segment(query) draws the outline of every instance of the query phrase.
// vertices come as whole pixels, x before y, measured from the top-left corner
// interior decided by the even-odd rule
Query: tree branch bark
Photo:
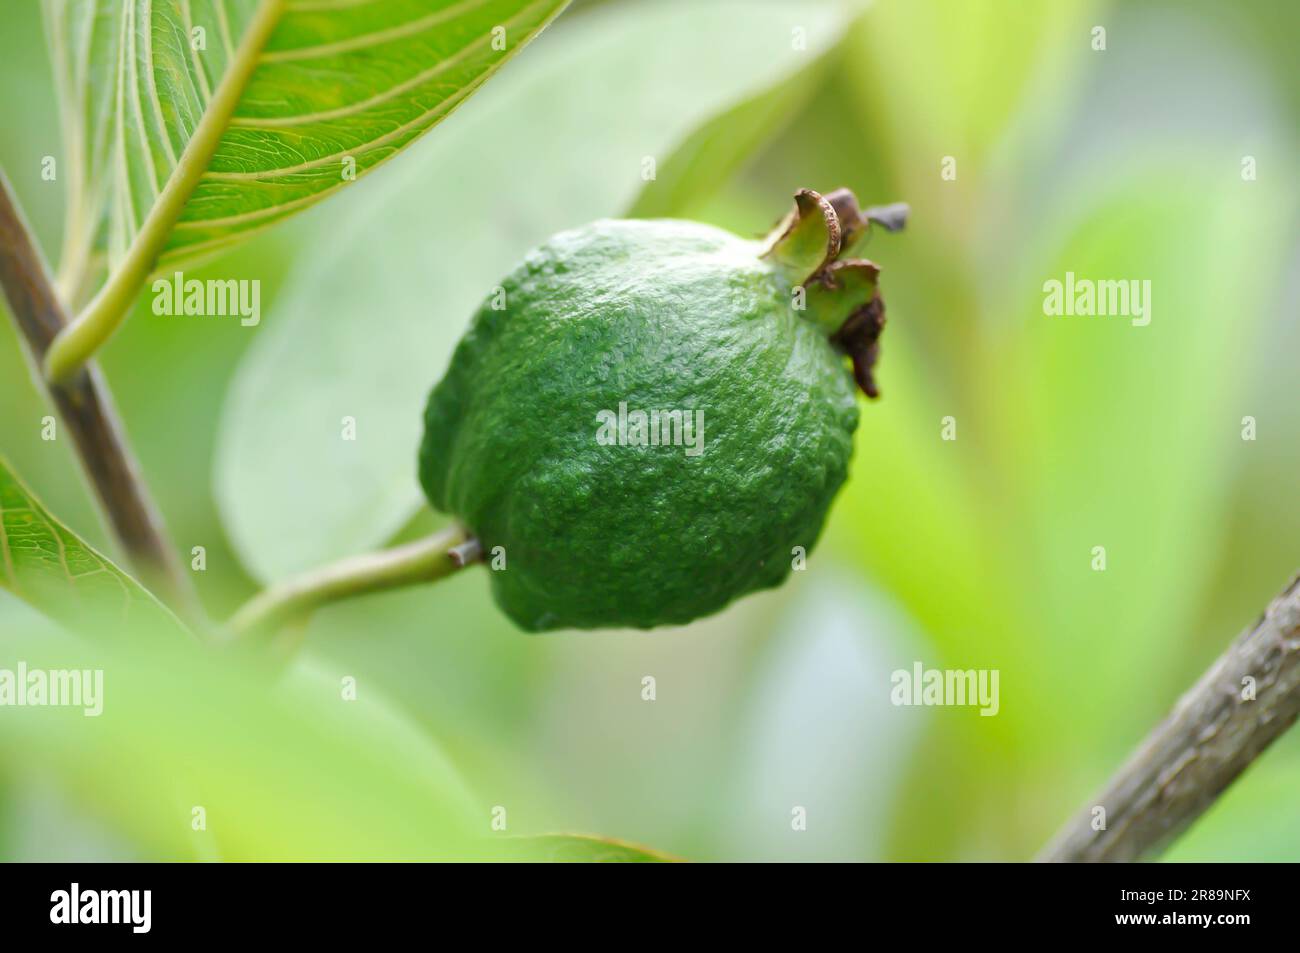
[[[47,383],[39,370],[50,343],[67,323],[63,307],[55,293],[46,265],[30,234],[6,177],[0,171],[0,285],[19,330],[28,345],[35,378],[45,386],[73,440],[81,464],[113,532],[142,581],[181,615],[192,619],[198,616],[198,600],[173,548],[167,542],[161,516],[147,492],[103,377],[92,363],[63,385]]]
[[[1244,632],[1179,701],[1169,716],[1149,735],[1096,800],[1079,812],[1037,858],[1047,862],[1117,862],[1142,860],[1159,852],[1194,822],[1253,761],[1297,720],[1300,709],[1300,579],[1298,575],[1270,605],[1258,622]],[[1097,807],[1105,809],[1105,830],[1092,829]]]

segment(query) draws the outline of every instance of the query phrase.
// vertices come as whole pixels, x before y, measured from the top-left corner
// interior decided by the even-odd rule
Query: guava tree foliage
[[[448,115],[563,8],[568,0],[348,3],[307,0],[47,0],[50,43],[62,101],[71,170],[68,225],[62,267],[72,304],[97,287],[90,304],[50,349],[46,365],[53,378],[67,377],[113,332],[148,273],[221,250],[326,197],[393,156]],[[110,277],[100,286],[95,279],[104,267]]]
[[[3,184],[4,291],[11,310],[136,578],[51,513],[6,463],[0,464],[0,584],[37,611],[16,624],[13,645],[30,659],[103,667],[119,700],[105,709],[111,742],[62,719],[6,718],[2,734],[15,751],[41,752],[72,788],[89,766],[130,758],[132,771],[95,775],[100,804],[147,850],[178,857],[482,857],[658,861],[672,858],[618,841],[562,835],[484,839],[486,808],[438,744],[370,689],[295,652],[308,614],[320,604],[364,592],[432,580],[476,559],[475,541],[460,530],[327,566],[306,585],[273,586],[225,624],[204,617],[128,448],[95,355],[131,312],[151,280],[206,261],[351,186],[451,115],[565,8],[564,0],[47,0],[43,9],[62,122],[66,221],[55,281],[50,281],[6,180]],[[509,124],[518,149],[535,148],[542,132],[590,130],[590,116],[564,95],[570,70],[596,63],[629,123],[610,122],[591,145],[611,167],[628,155],[637,160],[621,183],[590,174],[583,191],[521,199],[513,229],[530,241],[574,220],[626,212],[647,180],[635,174],[649,153],[663,159],[662,214],[735,167],[798,107],[845,20],[836,4],[772,3],[755,13],[779,40],[764,47],[674,59],[670,76],[654,31],[707,48],[749,9],[744,3],[601,13],[601,28],[580,23],[542,55],[527,85],[506,86],[484,121]],[[474,194],[459,176],[492,173],[471,120],[432,148],[418,176],[439,175],[462,195],[448,222],[424,222],[427,229],[463,236]],[[286,299],[285,324],[329,283],[320,271]],[[539,175],[572,179],[577,154],[569,150],[538,159]],[[381,516],[349,552],[384,543],[401,519]],[[701,93],[683,105],[644,80],[661,72],[667,84]],[[393,495],[403,520],[416,485],[412,441],[406,485]],[[486,272],[473,272],[448,293],[479,297]],[[208,835],[198,823],[199,806],[224,821]],[[342,555],[322,546],[293,569]],[[252,563],[287,566],[271,545]],[[389,348],[402,351],[403,325],[395,320]],[[484,222],[481,232],[495,247],[501,226]],[[278,754],[288,749],[307,753],[285,765]]]

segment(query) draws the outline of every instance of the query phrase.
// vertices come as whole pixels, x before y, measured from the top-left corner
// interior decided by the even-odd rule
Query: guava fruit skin
[[[793,546],[811,551],[848,466],[858,417],[853,376],[824,333],[793,309],[790,280],[759,256],[759,244],[691,221],[602,221],[555,235],[504,279],[505,309],[493,311],[491,298],[480,308],[428,402],[419,465],[420,481],[433,507],[453,514],[480,539],[486,553],[504,546],[506,569],[489,573],[494,594],[504,612],[524,630],[679,625],[719,610],[741,595],[780,584],[790,571]],[[621,401],[632,410],[704,410],[704,447],[701,456],[687,456],[681,446],[603,446],[596,441],[598,410],[617,411]]]

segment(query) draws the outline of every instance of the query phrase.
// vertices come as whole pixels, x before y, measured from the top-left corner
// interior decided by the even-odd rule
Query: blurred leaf
[[[88,718],[79,707],[31,707],[11,708],[0,722],[0,756],[28,774],[51,774],[68,794],[141,848],[142,856],[176,859],[265,860],[404,860],[472,857],[487,854],[488,808],[478,808],[438,746],[385,701],[375,685],[359,680],[353,701],[344,696],[342,676],[304,659],[279,683],[233,660],[176,646],[140,656],[104,650],[104,639],[93,645],[23,629],[7,632],[0,646],[6,668],[21,659],[29,668],[103,671],[102,714]],[[196,826],[198,807],[206,824]]]
[[[906,767],[926,724],[940,714],[932,709],[893,706],[890,699],[892,672],[926,658],[926,646],[917,639],[913,624],[872,587],[823,556],[820,549],[786,586],[793,598],[781,611],[777,627],[751,671],[741,731],[731,746],[726,775],[728,805],[713,825],[720,835],[719,856],[735,860],[768,861],[882,859],[888,840],[888,824]],[[806,829],[793,829],[791,822],[795,805],[806,810]],[[958,716],[979,721],[974,711],[963,711]]]
[[[533,836],[512,837],[500,850],[504,859],[538,862],[601,863],[667,863],[682,860],[674,856],[639,845],[614,839],[582,834],[546,834]]]
[[[216,130],[222,139],[157,264],[166,268],[227,245],[319,200],[390,157],[441,120],[564,7],[567,0],[397,0],[381,3],[287,5],[283,0],[46,0],[47,29],[62,101],[71,172],[68,249],[74,272],[106,227],[109,267],[116,265],[158,201],[205,117],[218,116],[222,83],[235,82],[234,117]],[[505,49],[494,48],[497,29],[504,30]]]
[[[183,630],[180,622],[151,593],[81,539],[49,513],[0,457],[0,585],[53,619],[72,625],[88,620],[115,619],[133,626]]]
[[[958,183],[977,177],[993,148],[1033,100],[1051,101],[1059,112],[1064,83],[1081,60],[1074,52],[1090,52],[1090,30],[1103,3],[1092,0],[1062,0],[1046,4],[1024,4],[1016,0],[931,0],[876,0],[854,30],[854,56],[847,58],[859,80],[854,86],[870,113],[869,126],[893,145],[891,156],[905,183],[937,178],[944,155],[958,158]]]
[[[1005,436],[1004,491],[1018,500],[1021,573],[1030,581],[1023,594],[1037,621],[1023,637],[1028,641],[1050,633],[1051,653],[1041,653],[1041,677],[1027,685],[1024,714],[1038,729],[1027,739],[1040,757],[1064,747],[1074,753],[1071,773],[1055,772],[1053,801],[1082,801],[1115,768],[1116,754],[1136,743],[1186,687],[1183,669],[1169,660],[1184,657],[1226,532],[1225,503],[1236,458],[1251,448],[1241,440],[1239,403],[1246,374],[1246,342],[1256,333],[1265,302],[1254,264],[1285,232],[1289,203],[1274,204],[1265,190],[1244,189],[1234,167],[1170,156],[1114,165],[1076,193],[1078,218],[1059,239],[1045,237],[1024,264],[1040,283],[1048,277],[1137,278],[1150,281],[1151,324],[1133,328],[1128,318],[1044,317],[1040,302],[1023,304],[1024,323],[1014,342],[1008,341],[1002,416],[1014,413],[1018,426]],[[1195,668],[1205,666],[1234,633],[1230,629]],[[1105,547],[1105,571],[1094,571],[1095,547]],[[1044,840],[1060,818],[1040,821]],[[1170,178],[1167,164],[1177,161],[1181,175]]]
[[[627,5],[601,9],[563,23],[467,113],[457,116],[400,175],[332,209],[338,217],[318,227],[327,239],[291,278],[274,321],[264,329],[241,365],[223,412],[216,466],[216,492],[232,540],[252,572],[269,579],[376,545],[395,533],[423,503],[414,474],[422,406],[474,308],[526,251],[552,233],[627,208],[644,186],[645,158],[658,158],[715,114],[785,78],[842,29],[837,4],[719,2]],[[356,420],[356,440],[340,440],[340,421],[347,416]],[[806,29],[808,50],[792,50],[792,29]]]
[[[757,152],[764,143],[791,122],[825,79],[830,60],[839,50],[838,43],[808,64],[701,125],[657,169],[656,178],[646,185],[626,215],[631,218],[652,218],[678,215],[697,205]],[[793,192],[797,186],[789,185],[787,191]]]
[[[1035,284],[1072,272],[1080,278],[1139,278],[1150,283],[1150,325],[1136,328],[1129,317],[1046,317],[1037,293],[1026,294],[1019,331],[1007,338],[1008,385],[999,396],[1019,424],[1005,439],[1007,485],[1020,503],[1026,552],[1034,553],[1032,603],[1061,644],[1057,659],[1070,661],[1070,677],[1132,697],[1122,686],[1149,684],[1148,668],[1175,651],[1201,607],[1185,594],[1198,589],[1213,566],[1233,454],[1244,450],[1235,403],[1245,379],[1245,343],[1253,334],[1264,306],[1252,267],[1259,254],[1282,236],[1286,218],[1258,191],[1243,191],[1233,176],[1183,158],[1179,178],[1169,179],[1163,162],[1148,159],[1128,168],[1111,166],[1103,180],[1077,185],[1079,219],[1054,238],[1045,236],[1024,263]],[[1068,717],[1092,723],[1094,739],[1115,697],[1091,693],[1078,699]],[[1106,571],[1093,571],[1093,546],[1106,547]],[[1097,651],[1104,644],[1124,652]]]
[[[891,312],[881,371],[885,400],[863,413],[853,474],[827,530],[834,549],[857,557],[922,623],[948,665],[1000,669],[1005,699],[1001,713],[966,732],[944,722],[919,751],[893,827],[895,857],[1031,856],[1074,804],[1088,795],[1185,687],[1181,664],[1224,531],[1224,502],[1235,461],[1253,448],[1240,439],[1240,400],[1249,342],[1266,305],[1293,198],[1287,185],[1242,182],[1237,144],[1224,144],[1223,123],[1270,142],[1270,117],[1237,62],[1167,51],[1147,34],[1148,42],[1106,52],[1072,126],[1030,125],[1042,137],[993,173],[941,181],[936,156],[901,173],[918,214],[886,254],[882,285]],[[1152,288],[1152,324],[1135,328],[1128,317],[1048,317],[1043,310],[1043,283],[1068,272],[1089,280],[1149,280]],[[1024,122],[1028,101],[997,124],[936,111],[970,142],[994,143]],[[1038,45],[1056,50],[1088,38],[1059,24]],[[953,82],[921,73],[902,82],[923,92]],[[1107,571],[1092,571],[1092,546],[1107,547]],[[1160,83],[1136,83],[1150,63],[1161,63]],[[957,439],[941,440],[941,420],[953,416]],[[945,788],[935,797],[934,764],[944,764]],[[1148,102],[1134,102],[1134,87],[1152,91]],[[1001,89],[994,103],[1019,101]]]

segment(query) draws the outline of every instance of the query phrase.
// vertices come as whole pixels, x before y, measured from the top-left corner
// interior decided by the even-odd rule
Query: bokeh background
[[[195,580],[212,615],[225,617],[266,580],[432,528],[441,518],[419,510],[414,465],[420,405],[475,304],[526,249],[553,231],[609,214],[678,215],[761,235],[786,208],[794,189],[852,187],[865,202],[910,201],[909,230],[871,240],[889,310],[878,402],[864,407],[852,475],[805,572],[714,617],[677,630],[521,635],[491,604],[485,572],[332,608],[315,616],[286,689],[232,680],[190,663],[163,677],[141,665],[109,670],[106,727],[0,711],[0,855],[9,860],[437,855],[458,811],[486,833],[494,806],[507,807],[511,833],[575,830],[634,840],[692,859],[1026,860],[1096,790],[1181,693],[1300,568],[1300,302],[1298,6],[1288,0],[1021,3],[1016,0],[878,0],[874,3],[580,1],[449,120],[370,178],[186,276],[261,279],[263,323],[152,316],[145,302],[101,357],[141,460],[183,556],[204,545],[208,567]],[[63,153],[38,3],[8,3],[0,27],[0,159],[51,259],[60,245],[63,192],[40,177],[41,157]],[[1264,756],[1165,857],[1186,860],[1300,860],[1300,735],[1291,735]],[[67,444],[39,439],[44,403],[8,321],[0,325],[0,450],[55,513],[106,552],[113,553]],[[890,672],[913,665],[1000,670],[1001,712],[891,706]],[[1042,283],[1065,275],[1152,281],[1152,322],[1044,316]],[[0,592],[0,666],[31,650],[31,612]],[[191,831],[190,803],[218,803],[206,832]],[[340,676],[355,677],[364,707],[337,701]],[[358,442],[344,446],[336,433],[341,415],[358,417]],[[88,649],[50,634],[58,652],[82,665]],[[454,790],[455,809],[424,796],[422,785]],[[1092,570],[1092,547],[1106,547],[1107,570]],[[792,807],[806,808],[807,830],[792,830]],[[644,676],[656,678],[656,700],[642,700]]]

